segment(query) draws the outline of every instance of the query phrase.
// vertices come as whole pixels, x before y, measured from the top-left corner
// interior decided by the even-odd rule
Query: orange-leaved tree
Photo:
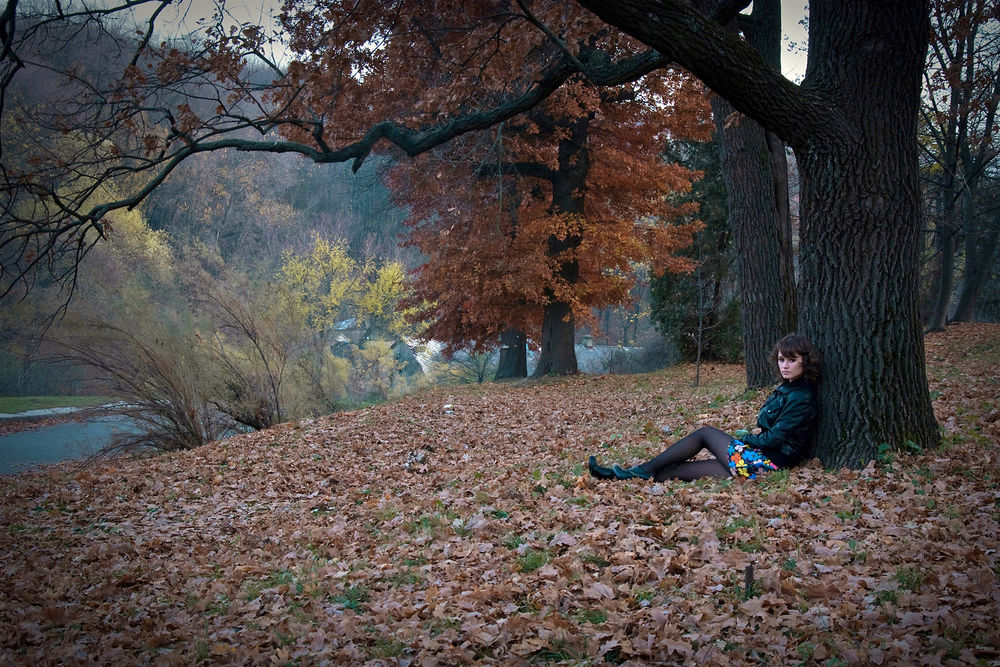
[[[685,269],[687,263],[671,254],[689,243],[698,226],[695,205],[677,205],[670,195],[687,190],[697,174],[678,164],[666,164],[660,153],[669,136],[708,138],[710,119],[701,85],[678,70],[664,70],[634,83],[603,91],[579,82],[566,85],[533,111],[509,121],[487,136],[472,136],[441,151],[398,165],[391,180],[400,200],[410,207],[411,242],[428,258],[416,273],[414,302],[422,304],[419,315],[431,322],[424,336],[446,341],[452,349],[470,346],[479,351],[497,346],[505,332],[521,332],[541,347],[535,375],[574,373],[577,369],[573,338],[578,325],[596,326],[592,309],[629,302],[637,265],[651,265],[657,271]],[[519,375],[500,364],[498,376]]]
[[[293,140],[305,141],[319,135],[329,145],[344,144],[386,119],[397,125],[379,125],[389,135],[403,127],[421,128],[439,119],[463,116],[471,123],[485,122],[492,111],[515,90],[531,90],[540,70],[563,67],[566,57],[590,72],[589,80],[571,79],[528,113],[512,117],[487,133],[473,134],[396,171],[392,179],[402,202],[411,207],[412,240],[429,258],[417,276],[417,295],[429,304],[423,311],[433,323],[426,333],[458,347],[470,344],[480,349],[496,344],[501,332],[515,327],[541,344],[537,374],[574,372],[573,336],[576,320],[589,318],[590,309],[627,300],[632,263],[655,261],[663,269],[672,250],[689,241],[692,227],[668,224],[684,212],[671,205],[669,192],[688,187],[693,174],[658,158],[666,136],[708,137],[709,123],[702,87],[675,70],[666,70],[657,55],[646,52],[620,63],[636,46],[619,32],[607,30],[588,13],[570,5],[497,1],[479,3],[435,2],[432,17],[400,0],[388,4],[288,3],[284,18],[299,59],[289,70],[288,97],[279,90],[273,101],[297,118],[314,117],[317,124],[282,130]],[[328,124],[327,112],[351,107],[353,113]],[[605,69],[609,78],[596,87],[594,78]],[[539,30],[524,30],[526,20],[535,23]],[[616,80],[614,72],[630,72]]]

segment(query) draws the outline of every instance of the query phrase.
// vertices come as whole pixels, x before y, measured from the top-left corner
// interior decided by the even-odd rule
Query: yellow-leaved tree
[[[305,322],[312,332],[313,345],[307,354],[300,355],[296,361],[296,369],[301,378],[299,385],[310,387],[312,396],[319,399],[322,407],[333,409],[347,396],[354,399],[386,398],[398,382],[401,365],[395,350],[413,329],[398,305],[407,292],[405,269],[399,262],[378,262],[371,258],[361,261],[350,258],[344,242],[316,238],[308,251],[302,254],[287,253],[278,277],[294,317]]]
[[[406,292],[406,280],[404,267],[398,262],[377,263],[374,259],[358,261],[348,255],[345,242],[316,238],[308,252],[302,254],[286,253],[278,278],[289,291],[295,307],[315,332],[329,332],[336,329],[357,331],[355,343],[374,337],[395,338],[404,335],[410,328],[402,312],[396,308]]]

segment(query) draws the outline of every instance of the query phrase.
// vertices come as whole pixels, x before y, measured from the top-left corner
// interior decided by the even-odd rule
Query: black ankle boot
[[[595,456],[590,456],[588,460],[588,466],[590,474],[595,478],[604,480],[609,479],[614,479],[615,477],[613,470],[609,468],[598,465],[597,461]]]
[[[612,472],[616,479],[621,480],[636,478],[647,480],[653,476],[650,473],[638,466],[627,469],[625,469],[616,464],[612,468]]]

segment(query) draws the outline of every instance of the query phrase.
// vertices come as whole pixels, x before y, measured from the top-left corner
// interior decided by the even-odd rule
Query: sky
[[[800,82],[805,73],[806,64],[805,47],[807,39],[806,30],[802,23],[807,14],[807,0],[782,0],[782,28],[783,38],[782,73],[793,81]],[[171,26],[180,33],[189,32],[197,29],[197,21],[211,16],[216,4],[211,0],[187,0],[169,5],[163,12],[158,23],[165,26]],[[225,5],[228,13],[237,21],[249,21],[260,22],[268,20],[270,13],[275,12],[280,5],[280,0],[229,0]],[[150,5],[143,15],[148,16],[154,5]]]
[[[807,28],[803,23],[807,16],[807,8],[808,0],[782,0],[781,18],[783,39],[782,73],[791,80],[798,82],[805,76],[806,58]]]

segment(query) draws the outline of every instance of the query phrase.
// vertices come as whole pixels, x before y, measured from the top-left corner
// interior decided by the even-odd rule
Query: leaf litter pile
[[[691,388],[694,369],[688,365],[649,375],[581,377],[514,384],[432,389],[396,402],[236,437],[189,452],[84,466],[69,463],[3,479],[0,609],[0,662],[13,663],[301,664],[616,663],[997,664],[1000,660],[1000,474],[996,443],[1000,437],[1000,325],[965,325],[927,336],[928,376],[945,444],[939,451],[886,453],[863,470],[825,471],[817,461],[755,481],[597,482],[585,475],[585,457],[593,452],[603,461],[638,462],[702,423],[732,431],[750,426],[768,391],[744,392],[742,366],[703,367],[701,388]]]

